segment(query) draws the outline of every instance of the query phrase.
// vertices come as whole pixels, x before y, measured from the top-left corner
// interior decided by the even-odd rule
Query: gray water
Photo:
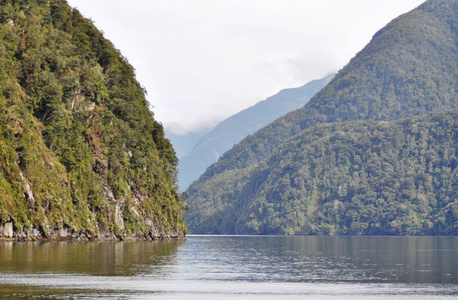
[[[297,237],[279,236],[188,236],[187,241],[155,242],[45,243],[22,243],[0,242],[0,297],[12,298],[101,299],[289,299],[458,299],[458,237],[328,237],[306,236]]]

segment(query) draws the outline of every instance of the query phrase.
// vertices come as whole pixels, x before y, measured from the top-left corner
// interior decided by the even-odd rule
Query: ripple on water
[[[172,243],[53,243],[22,244],[14,243],[0,243],[0,295],[8,298],[103,299],[200,299],[339,299],[458,299],[458,238],[440,238],[422,237],[416,238],[338,237],[276,237],[190,236],[186,242]],[[436,247],[448,251],[433,251]]]

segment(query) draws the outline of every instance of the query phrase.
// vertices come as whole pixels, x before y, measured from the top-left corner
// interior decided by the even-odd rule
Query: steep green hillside
[[[183,222],[181,201],[175,184],[177,160],[173,149],[164,136],[162,126],[154,120],[146,101],[143,89],[136,80],[133,68],[93,24],[62,0],[37,1],[25,0],[0,0],[0,7],[0,119],[0,235],[11,236],[11,228],[15,237],[24,238],[113,237],[140,237],[179,236],[187,232]]]
[[[221,233],[262,234],[458,234],[458,109],[446,112],[436,113],[426,117],[419,117],[396,121],[366,121],[337,123],[315,126],[303,132],[278,148],[273,155],[246,174],[240,187],[225,186],[232,190],[230,202],[225,205],[216,201],[206,210],[192,211],[189,216],[189,226],[196,232]],[[215,189],[225,181],[215,177],[198,191],[197,201],[209,198],[214,199]]]
[[[243,139],[283,115],[304,105],[334,77],[334,73],[321,79],[312,81],[300,87],[281,90],[280,92],[224,120],[204,136],[196,144],[190,153],[180,160],[179,165],[179,172],[178,176],[180,189],[184,190],[205,171],[207,167],[216,162],[221,155]]]
[[[269,161],[279,146],[303,131],[320,124],[361,120],[394,120],[458,107],[457,88],[458,53],[457,48],[457,23],[458,5],[457,1],[437,0],[429,0],[414,10],[395,19],[374,35],[372,41],[345,66],[327,86],[302,108],[278,119],[245,139],[221,157],[219,161],[207,169],[198,181],[190,186],[188,204],[190,208],[187,218],[189,227],[192,232],[258,232],[234,222],[235,216],[229,214],[230,207],[239,199],[249,203],[254,193],[240,195],[241,191],[261,189],[251,176],[265,161]],[[274,227],[259,229],[259,232],[286,232]],[[239,214],[243,214],[246,206],[238,202]],[[330,190],[316,191],[329,194],[336,186],[328,186]],[[316,228],[308,233],[324,233],[325,231]],[[295,151],[301,152],[301,149],[291,148],[289,156]],[[363,230],[362,233],[376,233],[376,231]],[[296,219],[293,213],[287,218]],[[302,229],[291,232],[306,232]],[[445,229],[437,232],[447,233]],[[347,233],[342,230],[333,232]]]

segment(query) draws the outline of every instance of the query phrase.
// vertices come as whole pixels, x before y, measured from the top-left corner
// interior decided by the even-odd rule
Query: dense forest
[[[162,125],[155,121],[145,98],[145,91],[135,78],[134,69],[93,24],[63,0],[0,0],[0,199],[0,235],[26,239],[55,238],[93,238],[102,237],[123,239],[130,237],[154,238],[185,235],[186,229],[183,220],[181,199],[176,186],[177,160],[172,146],[164,136]]]
[[[303,132],[278,148],[273,155],[251,170],[240,183],[240,188],[235,188],[226,207],[215,201],[205,210],[189,217],[189,226],[197,232],[267,234],[398,234],[402,235],[425,234],[452,234],[458,232],[458,109],[426,116],[388,122],[384,121],[366,121],[337,123],[315,126]],[[199,190],[198,202],[214,199],[219,185],[225,185],[225,177],[215,177]]]
[[[406,140],[399,136],[392,137],[386,132],[377,137],[389,147],[405,147],[413,158],[403,161],[405,153],[373,149],[378,144],[365,138],[380,126],[382,133],[385,123],[363,122],[351,122],[361,120],[390,121],[458,108],[457,85],[458,54],[457,49],[457,26],[458,2],[443,0],[429,0],[414,10],[395,19],[374,35],[370,43],[341,70],[332,81],[303,107],[278,119],[242,141],[224,155],[195,182],[189,188],[187,221],[191,232],[312,234],[458,234],[456,208],[456,163],[454,151],[456,147],[456,127],[441,129],[451,133],[442,140],[424,140],[421,148],[417,149],[407,141],[414,138],[404,123],[387,123],[392,130],[403,130]],[[317,142],[316,149],[300,141],[314,130],[325,130],[330,137],[340,126],[349,133],[342,146],[348,156],[342,166],[335,161],[339,151]],[[393,159],[400,160],[405,167],[418,171],[426,177],[421,180],[406,172],[392,171]],[[434,170],[424,169],[428,148],[440,159]],[[349,184],[359,178],[349,179],[356,171],[357,176],[372,180],[370,184],[351,188]],[[432,117],[424,117],[424,125],[421,118],[404,122],[417,122],[420,127],[429,128]],[[372,160],[383,172],[368,173],[366,166]],[[269,168],[269,162],[283,161],[289,168]],[[350,145],[348,141],[361,139],[367,143]],[[365,148],[376,156],[364,155],[361,151]],[[401,138],[399,144],[392,144],[391,138]],[[324,159],[338,167],[326,166]],[[329,128],[320,124],[338,123]],[[423,199],[424,205],[417,205],[418,199]],[[345,198],[335,196],[338,191]],[[366,129],[365,133],[355,134]]]
[[[270,97],[224,120],[199,140],[188,155],[180,159],[178,179],[180,189],[184,190],[206,170],[206,168],[216,162],[220,156],[247,136],[255,132],[279,117],[304,105],[333,78],[334,73],[321,79],[314,80],[300,87],[285,89]]]

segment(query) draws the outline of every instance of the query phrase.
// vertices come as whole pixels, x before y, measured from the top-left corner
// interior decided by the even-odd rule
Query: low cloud
[[[424,0],[346,0],[321,0],[287,1],[269,0],[235,1],[203,0],[190,1],[184,0],[161,1],[157,0],[146,1],[142,0],[68,0],[70,5],[78,7],[86,17],[91,18],[136,69],[137,78],[148,91],[148,97],[156,119],[163,123],[169,132],[184,134],[215,125],[222,120],[274,94],[284,88],[301,86],[311,80],[320,78],[343,67],[366,44],[377,30],[397,16],[419,5]]]

